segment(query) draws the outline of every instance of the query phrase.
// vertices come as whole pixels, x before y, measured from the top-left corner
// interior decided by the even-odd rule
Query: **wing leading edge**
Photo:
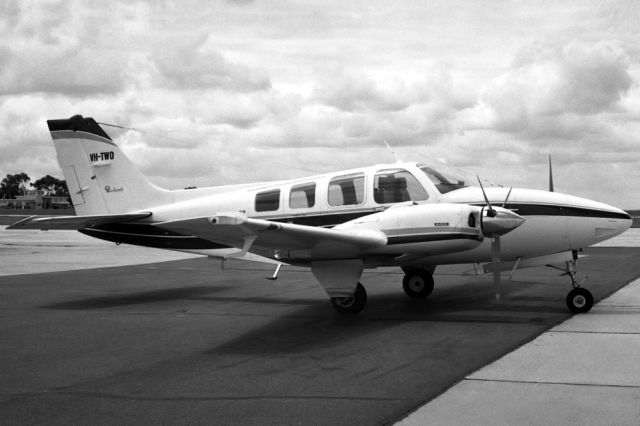
[[[111,223],[116,223],[133,221],[146,218],[151,216],[152,212],[140,212],[142,213],[124,214],[98,215],[78,216],[31,216],[9,226],[6,228],[11,230],[20,229],[49,230],[78,230],[84,228],[93,227]]]
[[[218,243],[228,244],[239,248],[244,252],[248,251],[253,246],[263,249],[278,251],[300,251],[307,252],[312,258],[339,258],[359,256],[366,250],[387,245],[387,237],[383,232],[374,230],[344,230],[330,229],[250,218],[238,215],[219,215],[208,217],[201,217],[157,223],[154,225],[161,228],[182,234],[192,235]]]

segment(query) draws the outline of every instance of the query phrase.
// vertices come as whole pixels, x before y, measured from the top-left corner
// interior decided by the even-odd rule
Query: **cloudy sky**
[[[404,160],[437,159],[501,184],[544,189],[547,185],[547,154],[553,155],[556,190],[602,201],[625,208],[640,208],[640,9],[635,1],[380,1],[274,1],[5,1],[0,2],[0,175],[25,171],[35,179],[48,173],[62,178],[44,120],[80,114],[94,117],[97,121],[131,127],[138,131],[104,128],[153,182],[169,188],[225,184],[296,177],[395,160],[383,143],[387,140]]]

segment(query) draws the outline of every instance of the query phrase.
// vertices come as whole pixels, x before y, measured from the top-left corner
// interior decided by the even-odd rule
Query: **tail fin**
[[[172,199],[172,193],[154,185],[137,169],[93,118],[84,118],[79,114],[68,119],[52,120],[47,121],[57,155],[57,159],[65,178],[77,215],[92,215],[124,213],[137,211],[158,205],[170,203]]]

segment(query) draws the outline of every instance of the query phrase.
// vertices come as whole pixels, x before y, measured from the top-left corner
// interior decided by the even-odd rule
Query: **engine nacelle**
[[[477,247],[482,241],[484,237],[481,226],[481,220],[482,208],[463,204],[425,204],[393,207],[385,211],[370,215],[339,225],[336,229],[352,230],[359,229],[371,229],[383,232],[387,237],[387,246],[372,250],[376,253],[412,254],[448,253],[467,250]]]

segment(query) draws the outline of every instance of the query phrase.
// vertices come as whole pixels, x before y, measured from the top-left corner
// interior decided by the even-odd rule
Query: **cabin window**
[[[357,205],[364,203],[364,187],[365,179],[364,174],[360,173],[332,178],[329,183],[328,198],[328,202],[330,206]]]
[[[255,211],[258,212],[275,211],[279,209],[280,203],[280,189],[275,189],[277,190],[272,190],[263,192],[256,194],[255,203]]]
[[[316,183],[303,183],[305,184],[296,185],[291,188],[289,200],[289,204],[290,208],[294,209],[303,208],[309,208],[315,205]]]
[[[374,199],[378,204],[397,203],[411,201],[422,201],[428,199],[428,193],[414,176],[406,170],[402,169],[390,169],[377,172],[374,179]]]

